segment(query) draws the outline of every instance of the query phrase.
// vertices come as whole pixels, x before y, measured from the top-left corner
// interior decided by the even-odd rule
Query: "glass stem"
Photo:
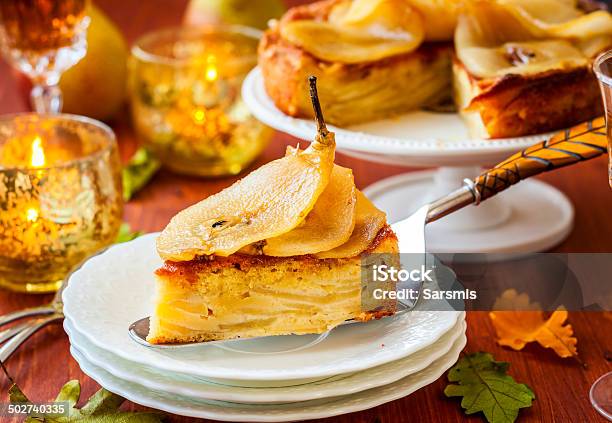
[[[62,106],[62,93],[57,83],[53,84],[48,84],[44,82],[35,83],[35,84],[31,91],[31,100],[33,108],[37,113],[46,114],[57,114],[61,112]]]

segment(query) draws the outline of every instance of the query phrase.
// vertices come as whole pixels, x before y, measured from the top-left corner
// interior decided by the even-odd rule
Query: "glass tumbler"
[[[164,166],[178,173],[202,176],[217,176],[238,174],[256,158],[269,141],[273,133],[271,129],[255,119],[247,108],[241,97],[241,86],[246,75],[257,63],[258,30],[240,26],[210,26],[198,28],[172,28],[149,34],[138,40],[132,50],[131,72],[130,83],[132,116],[135,129],[143,145],[157,156]]]

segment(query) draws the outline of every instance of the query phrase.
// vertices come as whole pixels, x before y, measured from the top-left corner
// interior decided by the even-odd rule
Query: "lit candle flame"
[[[35,222],[38,218],[39,214],[37,209],[33,208],[29,208],[26,212],[26,219],[30,222]]]
[[[210,82],[211,82],[217,79],[218,75],[217,69],[216,66],[216,60],[215,56],[208,56],[207,59],[207,65],[205,75],[206,80]]]
[[[196,109],[193,114],[193,117],[196,122],[197,123],[201,123],[205,121],[206,115],[205,111],[202,109]]]
[[[31,167],[41,167],[45,165],[45,156],[44,151],[42,147],[42,141],[40,137],[36,137],[32,142],[31,148],[32,152],[31,157]]]

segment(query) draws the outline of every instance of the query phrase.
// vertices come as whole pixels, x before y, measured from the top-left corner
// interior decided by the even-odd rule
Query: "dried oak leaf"
[[[577,340],[573,335],[573,328],[569,323],[565,324],[568,314],[567,310],[557,310],[546,320],[543,311],[494,311],[489,314],[498,336],[498,345],[507,346],[520,351],[527,343],[537,342],[544,347],[553,349],[561,357],[577,357]]]

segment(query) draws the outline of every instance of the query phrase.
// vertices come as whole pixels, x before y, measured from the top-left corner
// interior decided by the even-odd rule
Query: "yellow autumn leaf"
[[[515,289],[506,289],[501,295],[497,297],[492,308],[494,310],[542,310],[541,305],[537,302],[531,302],[528,293],[523,293],[519,294]]]
[[[565,324],[569,313],[565,310],[557,310],[551,315],[542,328],[536,335],[536,341],[544,347],[553,349],[560,357],[569,357],[577,355],[577,340],[573,335],[573,328],[569,323]]]
[[[561,357],[577,356],[577,340],[573,335],[573,329],[570,324],[565,324],[568,314],[567,310],[557,310],[546,320],[543,311],[494,311],[489,314],[498,336],[498,345],[507,346],[520,351],[527,343],[537,342],[544,347],[553,349]]]

